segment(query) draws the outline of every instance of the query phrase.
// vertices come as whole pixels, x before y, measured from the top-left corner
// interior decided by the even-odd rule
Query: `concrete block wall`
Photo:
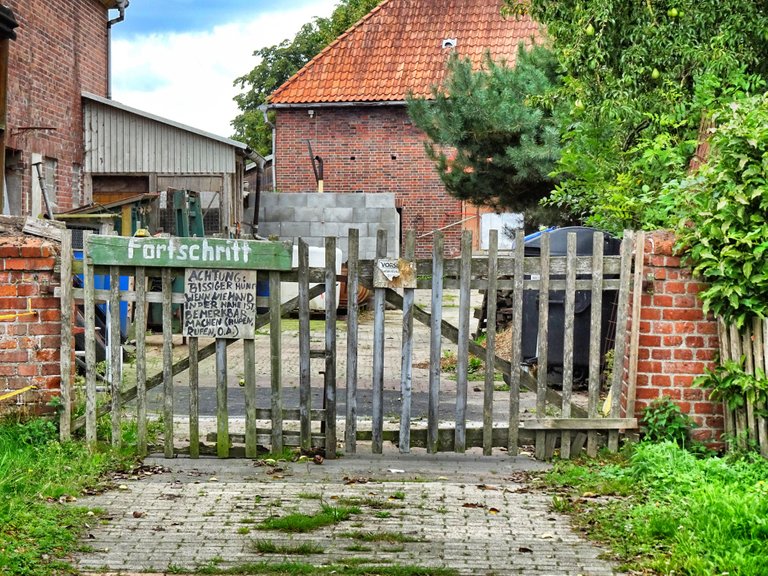
[[[342,251],[344,260],[347,260],[348,232],[350,228],[358,228],[360,237],[360,259],[374,259],[376,252],[376,237],[379,229],[388,230],[388,256],[393,257],[399,254],[399,216],[395,206],[395,195],[384,193],[377,194],[301,193],[261,193],[259,219],[259,235],[266,237],[274,235],[283,240],[295,241],[301,237],[311,246],[323,247],[325,236],[338,237],[337,245]]]
[[[631,415],[641,417],[644,409],[655,399],[665,396],[671,398],[684,412],[692,417],[698,426],[694,434],[698,439],[718,442],[721,438],[724,425],[722,403],[709,401],[709,391],[692,386],[694,379],[713,366],[719,347],[715,318],[703,315],[701,299],[697,296],[707,285],[693,277],[674,252],[675,235],[667,230],[645,234],[644,283],[640,306],[637,384],[635,405],[628,408],[624,397],[625,410]],[[630,318],[627,337],[634,318]],[[625,358],[625,376],[629,361]]]
[[[417,238],[416,252],[418,257],[429,257],[432,253],[432,232],[445,227],[445,252],[448,257],[458,257],[460,249],[462,202],[447,194],[434,164],[428,157],[424,148],[425,135],[412,125],[404,105],[371,107],[313,107],[311,116],[308,109],[278,109],[276,125],[276,191],[281,192],[304,192],[317,190],[306,141],[311,141],[313,153],[324,160],[324,191],[335,193],[393,193],[401,212],[403,230],[415,230]]]
[[[9,43],[8,128],[6,146],[15,154],[14,165],[19,167],[22,195],[22,214],[29,214],[31,182],[34,175],[31,160],[32,152],[56,160],[56,203],[59,211],[79,205],[81,189],[81,167],[83,163],[83,121],[81,93],[86,91],[105,97],[107,92],[108,45],[107,28],[108,12],[100,0],[69,0],[65,2],[51,2],[47,0],[4,0],[2,4],[12,10],[19,24],[16,40]]]
[[[60,284],[56,265],[59,247],[48,241],[31,237],[0,237],[0,394],[33,385],[38,389],[20,396],[25,402],[42,406],[53,396],[58,396],[60,389],[61,310],[59,298],[53,296],[53,287]]]

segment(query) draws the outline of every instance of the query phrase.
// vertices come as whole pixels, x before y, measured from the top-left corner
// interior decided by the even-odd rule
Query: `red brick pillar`
[[[53,286],[60,284],[55,268],[58,247],[49,241],[31,237],[0,237],[0,394],[33,385],[37,388],[34,392],[24,394],[23,398],[36,404],[33,409],[41,409],[50,398],[59,394],[61,379],[60,375],[61,321],[60,301],[53,293]]]
[[[680,259],[674,253],[675,236],[671,231],[658,231],[646,234],[643,283],[640,312],[637,380],[635,407],[627,411],[639,418],[646,406],[655,399],[666,396],[679,405],[683,413],[690,415],[698,426],[694,437],[703,440],[719,440],[723,430],[722,404],[708,400],[710,392],[693,386],[693,380],[711,366],[719,348],[716,323],[713,317],[703,315],[699,292],[706,288],[705,284],[693,278],[688,268],[681,266]],[[628,357],[625,361],[625,383],[627,375]],[[628,345],[628,354],[632,353]]]

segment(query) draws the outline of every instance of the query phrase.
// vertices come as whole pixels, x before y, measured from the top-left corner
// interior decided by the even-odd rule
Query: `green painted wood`
[[[236,239],[172,237],[158,238],[144,238],[95,235],[90,237],[87,247],[87,251],[94,265],[139,266],[196,268],[283,270],[291,270],[291,248],[280,242],[259,241]]]

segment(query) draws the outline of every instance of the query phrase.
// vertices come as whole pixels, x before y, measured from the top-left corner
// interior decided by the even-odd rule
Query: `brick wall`
[[[107,90],[108,46],[107,27],[107,11],[99,0],[68,0],[64,3],[47,0],[4,0],[3,4],[13,10],[19,24],[16,41],[10,43],[8,102],[8,139],[5,146],[16,151],[14,162],[21,176],[22,214],[29,214],[32,170],[31,153],[37,153],[57,161],[55,178],[57,195],[56,202],[59,210],[67,209],[79,203],[80,167],[83,162],[83,126],[81,94],[84,90],[105,97]]]
[[[394,193],[397,205],[402,211],[402,230],[415,230],[417,237],[461,220],[463,203],[447,194],[433,164],[424,151],[424,135],[411,124],[404,106],[313,108],[311,117],[306,109],[278,109],[276,128],[276,188],[278,192],[307,192],[317,190],[306,141],[311,140],[314,155],[319,155],[324,160],[324,190],[331,193],[378,192]],[[457,225],[445,230],[446,255],[458,256],[462,225]],[[426,236],[417,242],[417,257],[431,256],[431,236]]]
[[[38,389],[33,393],[25,393],[23,399],[44,404],[53,396],[59,393],[61,379],[60,375],[61,321],[60,300],[53,296],[53,286],[59,284],[58,274],[55,270],[57,250],[52,243],[38,238],[22,237],[0,237],[0,393],[35,385]],[[28,314],[28,305],[34,313]]]
[[[711,366],[719,347],[716,322],[712,317],[703,315],[698,295],[707,285],[692,277],[688,268],[681,267],[680,258],[674,255],[674,235],[670,232],[659,231],[646,234],[643,293],[641,298],[636,399],[633,414],[640,417],[644,408],[656,398],[667,396],[676,402],[683,412],[692,416],[698,426],[695,434],[699,439],[718,440],[723,431],[722,403],[709,401],[707,391],[692,386],[693,380]]]

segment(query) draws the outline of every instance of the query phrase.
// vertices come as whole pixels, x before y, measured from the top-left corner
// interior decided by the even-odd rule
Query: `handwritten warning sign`
[[[257,272],[253,271],[242,271],[207,269],[186,269],[185,274],[185,292],[184,335],[192,337],[205,337],[231,339],[253,339],[255,335]]]

